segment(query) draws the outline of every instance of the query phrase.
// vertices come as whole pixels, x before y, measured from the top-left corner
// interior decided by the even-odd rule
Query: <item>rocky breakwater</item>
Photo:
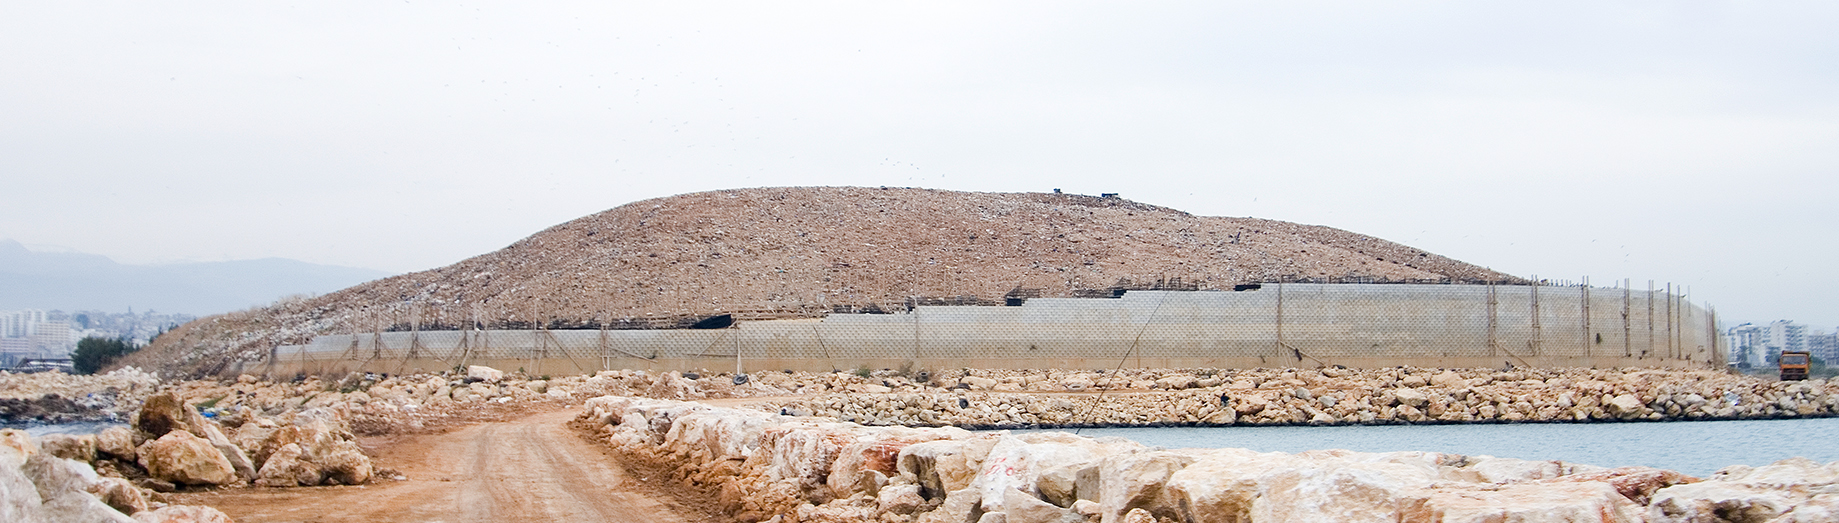
[[[1114,426],[1560,422],[1755,419],[1832,416],[1839,412],[1839,384],[1831,381],[1778,382],[1714,371],[1651,369],[1429,369],[1404,367],[1383,369],[1299,369],[1209,370],[1151,369],[1118,371],[963,371],[934,376],[917,385],[895,376],[888,386],[870,383],[828,387],[824,375],[791,377],[779,387],[814,393],[813,397],[761,403],[758,408],[785,414],[827,416],[871,425],[954,426],[978,428]]]
[[[57,372],[19,374],[0,371],[0,423],[62,422],[124,419],[148,396],[160,390],[160,380],[154,374],[130,367],[99,375],[69,375]]]
[[[734,521],[814,522],[835,521],[1024,523],[1065,522],[1485,522],[1603,521],[1607,522],[1832,521],[1839,516],[1839,466],[1792,459],[1763,467],[1732,466],[1704,479],[1643,467],[1609,469],[1580,464],[1417,452],[1368,453],[1328,450],[1289,454],[1230,449],[1160,449],[1116,438],[1089,439],[1066,433],[976,433],[953,427],[921,428],[862,425],[818,417],[798,417],[665,400],[602,396],[588,401],[576,424],[595,433],[632,464],[680,484],[691,494],[713,498]]]

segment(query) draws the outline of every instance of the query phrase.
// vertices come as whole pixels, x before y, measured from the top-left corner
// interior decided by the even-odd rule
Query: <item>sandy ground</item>
[[[662,490],[625,471],[605,448],[594,444],[567,426],[578,408],[538,413],[512,420],[474,424],[438,434],[423,434],[364,440],[377,468],[396,470],[409,479],[397,482],[382,477],[368,485],[282,489],[242,488],[175,495],[179,503],[213,505],[241,523],[280,522],[399,522],[490,523],[568,521],[703,522],[705,516],[678,503]]]

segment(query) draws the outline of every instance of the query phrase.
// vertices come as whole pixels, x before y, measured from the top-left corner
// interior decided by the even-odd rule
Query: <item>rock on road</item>
[[[674,504],[630,476],[606,453],[565,426],[574,414],[570,410],[537,414],[513,421],[480,423],[442,434],[407,436],[378,450],[378,467],[397,469],[410,479],[405,481],[375,480],[370,485],[284,489],[243,488],[181,495],[181,502],[212,505],[242,523],[277,522],[381,522],[503,523],[533,521],[685,522],[697,520],[690,511]]]

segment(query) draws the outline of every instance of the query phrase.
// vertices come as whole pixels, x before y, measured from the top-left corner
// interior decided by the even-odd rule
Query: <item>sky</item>
[[[1729,324],[1791,319],[1830,331],[1839,325],[1834,200],[1839,178],[1839,6],[1829,2],[668,2],[409,2],[10,2],[0,6],[0,234],[38,250],[98,253],[128,264],[278,258],[401,272],[430,269],[492,251],[555,224],[645,198],[718,189],[766,186],[911,186],[953,190],[1105,192],[1207,216],[1251,216],[1335,227],[1380,237],[1524,277],[1682,286]]]

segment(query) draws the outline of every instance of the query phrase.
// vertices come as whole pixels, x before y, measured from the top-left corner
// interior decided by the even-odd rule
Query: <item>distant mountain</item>
[[[129,308],[203,315],[233,311],[269,304],[287,295],[327,293],[386,276],[391,273],[367,269],[314,264],[281,258],[159,265],[125,265],[95,254],[33,252],[14,240],[0,240],[0,309],[79,309],[120,311]]]

